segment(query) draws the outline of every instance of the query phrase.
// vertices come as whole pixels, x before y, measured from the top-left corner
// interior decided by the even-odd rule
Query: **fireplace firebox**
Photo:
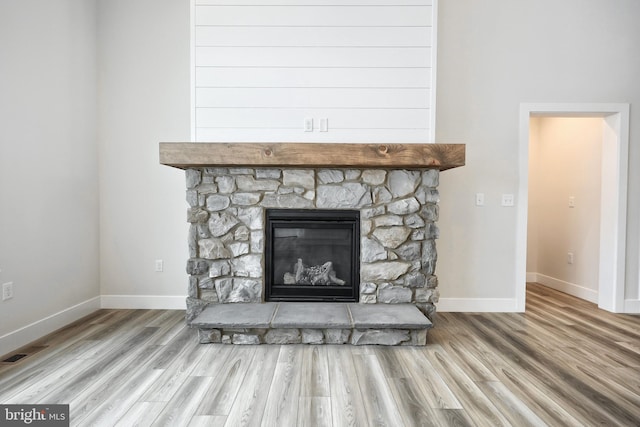
[[[360,212],[356,210],[313,210],[291,209],[266,209],[265,217],[265,301],[331,302],[358,302],[360,267]]]

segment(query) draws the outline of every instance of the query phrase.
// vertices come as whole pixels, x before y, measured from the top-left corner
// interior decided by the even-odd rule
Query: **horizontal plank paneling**
[[[301,47],[196,47],[196,66],[207,66],[256,67],[430,67],[430,48],[384,48],[318,47],[313,49]]]
[[[196,107],[264,108],[383,108],[387,109],[398,108],[429,108],[430,89],[368,89],[364,90],[356,89],[322,89],[304,88],[300,89],[278,88],[259,88],[255,89],[235,88],[201,88],[196,90]]]
[[[367,6],[371,5],[384,6],[427,6],[433,4],[432,0],[404,0],[400,1],[390,0],[303,0],[249,0],[245,1],[233,0],[195,0],[195,5],[210,5],[247,6],[258,5],[262,6],[275,5],[280,6],[284,5],[303,6]]]
[[[369,27],[236,27],[202,26],[195,29],[196,46],[301,46],[312,47],[335,46],[370,47],[426,47],[431,46],[431,27],[377,27],[374,31]]]
[[[196,25],[253,26],[395,26],[431,26],[431,6],[410,6],[398,7],[376,6],[367,6],[363,14],[363,7],[357,6],[340,6],[336,7],[314,6],[288,6],[196,6]]]
[[[431,0],[410,0],[401,2],[377,0],[340,1],[336,0],[260,0],[242,3],[224,0],[199,0],[194,7],[193,36],[193,141],[339,141],[424,142],[433,140],[435,55],[435,6]],[[318,124],[312,132],[304,132],[300,122],[306,118],[318,122],[322,117],[329,120],[328,132],[319,132]],[[359,109],[376,110],[375,114],[360,114]],[[402,110],[406,114],[394,114],[393,110]],[[383,109],[390,114],[385,118]]]
[[[198,88],[209,87],[289,87],[366,88],[387,88],[391,87],[412,88],[428,88],[431,80],[431,68],[371,68],[366,70],[350,68],[306,68],[302,67],[290,68],[281,68],[197,67],[196,72],[196,84]]]
[[[275,141],[282,142],[335,142],[337,133],[347,141],[357,143],[365,143],[373,141],[371,135],[375,134],[374,141],[388,143],[421,143],[429,139],[429,128],[423,129],[345,129],[324,132],[302,133],[299,129],[259,128],[231,128],[227,129],[215,128],[198,128],[195,140],[197,142],[223,141],[230,142],[271,142]]]
[[[348,117],[341,114],[342,110],[328,109],[266,109],[243,109],[243,114],[239,117],[237,109],[221,108],[199,108],[196,118],[201,128],[265,128],[302,130],[305,117],[332,117],[328,124],[331,129],[399,129],[419,126],[425,130],[428,126],[428,109],[378,109],[357,109],[351,110]],[[314,127],[320,126],[317,119]]]

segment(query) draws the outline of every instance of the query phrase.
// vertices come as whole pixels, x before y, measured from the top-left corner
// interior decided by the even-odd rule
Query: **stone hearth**
[[[410,158],[403,161],[408,167],[396,168],[387,154],[399,151],[397,146],[375,146],[375,164],[382,153],[385,165],[366,166],[366,159],[355,161],[347,156],[333,167],[323,167],[325,160],[309,155],[309,167],[286,167],[294,161],[282,159],[287,144],[267,145],[246,144],[186,144],[186,149],[200,153],[204,145],[213,150],[208,159],[166,159],[176,154],[176,144],[166,144],[165,151],[161,144],[161,162],[186,169],[189,234],[187,321],[200,329],[201,342],[261,343],[276,342],[405,344],[424,345],[430,320],[434,318],[439,294],[435,269],[437,258],[435,240],[440,236],[437,225],[439,193],[437,189],[440,170],[464,164],[464,145],[461,160],[446,163],[439,159]],[[342,304],[351,323],[334,327],[329,324],[312,327],[306,321],[277,326],[277,313],[291,309],[282,305],[295,303],[264,303],[265,209],[352,209],[360,212],[360,275],[359,304]],[[394,328],[392,322],[364,327],[354,319],[354,311],[368,317],[375,316],[375,307],[385,308],[392,305],[421,312],[425,322]],[[219,316],[226,308],[248,309],[245,315],[256,310],[274,308],[269,321],[241,327],[230,319],[226,326],[219,321]],[[264,160],[244,159],[244,163],[232,161],[224,148],[237,147],[240,152],[255,146]],[[345,148],[342,144],[292,144],[296,148],[305,145],[312,151],[316,148]],[[316,303],[324,306],[313,310],[306,308],[312,322],[330,307],[328,303]],[[222,147],[222,160],[211,162],[216,149]],[[448,148],[434,153],[449,153]]]
[[[201,343],[267,344],[343,344],[364,345],[368,344],[389,345],[426,345],[427,330],[433,325],[411,304],[380,304],[370,305],[347,303],[267,303],[257,304],[226,304],[207,308],[192,322],[192,326],[199,328],[199,339]]]

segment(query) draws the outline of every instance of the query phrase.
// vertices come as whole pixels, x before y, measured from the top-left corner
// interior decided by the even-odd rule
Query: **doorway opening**
[[[614,312],[622,312],[624,307],[624,286],[626,231],[627,171],[629,129],[629,104],[521,104],[520,113],[520,153],[519,158],[520,174],[519,191],[520,197],[517,204],[518,213],[516,267],[516,302],[518,311],[524,311],[526,298],[528,229],[529,183],[532,174],[529,170],[532,124],[532,118],[544,117],[569,118],[579,117],[598,118],[602,120],[602,137],[599,209],[599,228],[596,239],[599,244],[597,262],[598,266],[597,283],[597,303],[600,308]],[[562,262],[567,264],[570,256],[568,251],[562,255]],[[572,202],[567,194],[566,207]],[[572,203],[580,203],[576,197]]]
[[[534,282],[594,303],[598,303],[598,294],[601,194],[601,169],[604,119],[600,117],[576,117],[532,116],[530,120],[527,258],[527,282]]]

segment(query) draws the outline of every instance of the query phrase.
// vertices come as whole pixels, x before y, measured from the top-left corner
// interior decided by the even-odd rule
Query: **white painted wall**
[[[190,137],[189,36],[189,0],[107,0],[99,2],[98,17],[99,86],[100,230],[101,272],[100,280],[103,305],[107,307],[149,307],[184,308],[188,281],[185,269],[188,254],[184,171],[159,165],[157,144],[161,141],[188,141]],[[154,270],[156,258],[164,260],[164,272]]]
[[[531,119],[532,136],[530,144],[528,239],[527,258],[527,272],[536,276],[536,281],[562,291],[597,303],[598,287],[600,236],[600,209],[603,118],[570,117],[540,117]],[[568,264],[567,253],[574,254],[574,264]],[[569,207],[569,197],[574,197],[575,207]]]
[[[640,201],[640,116],[634,113],[634,105],[640,103],[640,57],[634,53],[640,41],[640,30],[635,21],[640,14],[640,3],[632,0],[609,2],[574,0],[558,2],[547,0],[533,2],[491,0],[481,1],[440,1],[439,9],[436,142],[467,142],[467,166],[441,174],[441,205],[438,273],[442,298],[438,309],[464,310],[469,309],[503,310],[514,309],[517,281],[525,279],[516,276],[515,239],[517,226],[515,209],[499,207],[501,193],[515,193],[518,199],[518,171],[519,104],[528,102],[585,103],[631,102],[628,203],[626,299],[637,299],[639,283]],[[485,192],[487,205],[481,208],[473,206],[475,192]]]
[[[14,298],[0,303],[0,356],[66,324],[99,307],[98,199],[98,182],[96,122],[96,24],[95,1],[83,0],[0,1],[0,283],[14,282]]]
[[[535,177],[540,176],[542,164],[541,161],[540,144],[530,144],[528,153],[529,157],[529,181],[528,185],[529,189],[527,230],[527,249],[526,258],[527,282],[536,281],[535,272],[537,271],[539,248],[539,222],[538,214],[541,210],[537,208],[536,200],[531,196],[531,192],[538,188],[538,181]],[[540,118],[536,117],[529,119],[529,141],[540,141]]]

